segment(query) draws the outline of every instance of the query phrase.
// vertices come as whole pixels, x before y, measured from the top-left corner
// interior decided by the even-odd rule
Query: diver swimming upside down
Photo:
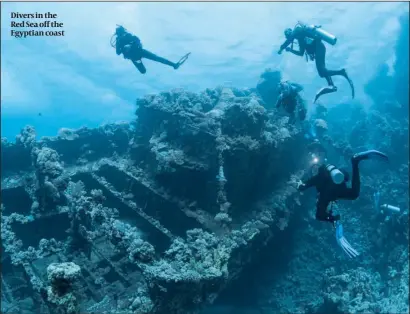
[[[129,32],[122,26],[117,26],[115,33],[112,37],[116,36],[115,41],[111,40],[111,45],[116,48],[116,54],[118,55],[123,54],[124,58],[132,61],[132,62],[142,75],[146,73],[146,68],[140,59],[144,58],[164,64],[172,67],[177,70],[187,59],[189,57],[190,53],[183,56],[179,61],[175,63],[168,60],[164,58],[160,57],[149,51],[143,48],[142,44],[139,38]]]
[[[299,182],[298,191],[304,191],[311,187],[315,187],[318,193],[316,207],[316,220],[331,222],[336,229],[336,235],[339,244],[347,254],[351,257],[359,255],[351,246],[343,236],[343,232],[342,225],[337,223],[340,219],[340,214],[333,215],[332,209],[328,210],[329,204],[340,199],[351,200],[356,200],[360,194],[360,182],[359,165],[360,161],[370,159],[379,159],[383,161],[388,161],[388,157],[384,154],[375,150],[370,150],[355,155],[351,158],[352,168],[352,184],[350,189],[346,184],[349,180],[349,176],[347,172],[339,169],[333,165],[327,164],[322,164],[318,169],[317,173],[304,182]]]
[[[284,31],[287,40],[281,45],[278,54],[282,54],[283,49],[294,54],[303,57],[305,54],[307,62],[309,57],[311,61],[315,60],[316,66],[319,76],[326,79],[328,86],[319,90],[315,97],[314,103],[324,94],[332,93],[337,91],[337,87],[333,84],[332,76],[343,76],[348,81],[352,91],[352,98],[354,98],[354,86],[345,69],[333,70],[326,69],[326,48],[322,40],[323,40],[335,46],[337,40],[334,36],[321,29],[321,26],[311,25],[305,25],[299,22],[293,30],[289,28]],[[299,45],[299,51],[293,49],[293,44],[296,39]]]
[[[347,172],[332,165],[326,164],[321,165],[318,169],[318,173],[307,180],[300,183],[297,190],[303,191],[311,187],[316,187],[318,194],[316,212],[316,219],[323,221],[334,222],[340,219],[340,215],[333,216],[332,211],[328,211],[327,208],[330,203],[340,199],[355,200],[359,197],[360,191],[360,185],[359,162],[363,160],[377,158],[388,162],[388,158],[384,153],[374,150],[363,152],[355,155],[351,158],[352,168],[352,185],[350,189],[346,184],[349,180],[349,176]]]

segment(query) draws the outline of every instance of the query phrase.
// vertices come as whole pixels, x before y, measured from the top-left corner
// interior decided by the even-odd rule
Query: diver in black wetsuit
[[[190,53],[189,53],[184,56],[176,63],[170,61],[164,58],[160,57],[145,49],[143,49],[140,39],[136,36],[128,32],[125,28],[121,26],[117,26],[115,34],[113,37],[116,36],[115,44],[111,43],[113,47],[115,46],[117,55],[123,54],[124,58],[131,60],[140,73],[145,74],[146,72],[146,68],[140,59],[144,58],[164,64],[172,67],[177,70],[187,59]]]
[[[301,122],[305,119],[307,110],[306,111],[305,105],[303,100],[299,94],[303,89],[301,85],[287,81],[283,81],[278,84],[278,89],[279,95],[276,104],[276,108],[282,107],[289,115],[289,123],[293,124],[296,120],[297,116]]]
[[[352,82],[348,76],[345,69],[335,70],[331,70],[327,69],[325,60],[326,54],[326,48],[321,37],[317,35],[316,30],[320,28],[320,26],[308,27],[300,23],[299,22],[293,30],[289,28],[285,30],[286,41],[281,45],[278,54],[281,54],[283,50],[285,50],[299,56],[304,56],[306,53],[306,59],[309,57],[311,61],[315,60],[316,66],[319,76],[326,79],[328,86],[321,89],[316,95],[314,102],[318,100],[320,96],[337,91],[337,87],[333,84],[332,76],[342,76],[348,80],[352,90],[352,98],[354,98],[354,87]],[[293,44],[294,40],[297,40],[299,45],[299,51],[293,49]],[[334,40],[333,44],[336,44],[336,38],[332,39]],[[291,43],[292,47],[288,47]],[[327,34],[323,31],[320,32]]]
[[[328,211],[327,208],[330,203],[340,199],[353,200],[358,199],[360,192],[360,184],[359,163],[361,160],[377,158],[388,162],[388,157],[379,151],[371,150],[354,155],[351,160],[352,164],[352,184],[351,188],[347,187],[347,182],[349,179],[348,173],[344,171],[338,170],[335,166],[327,164],[321,165],[318,169],[318,173],[299,185],[297,190],[303,191],[311,187],[316,187],[318,194],[316,212],[316,219],[322,221],[327,221],[333,223],[340,219],[340,215],[333,215],[332,210]]]

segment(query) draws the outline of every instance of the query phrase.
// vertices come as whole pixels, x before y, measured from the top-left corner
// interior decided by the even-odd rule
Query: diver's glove
[[[338,244],[350,258],[357,257],[359,254],[350,244],[346,239],[345,237],[344,237],[342,224],[340,222],[336,221],[335,223],[336,233],[336,239]]]
[[[306,189],[306,185],[300,180],[297,182],[296,183],[296,188],[298,191],[302,192]]]

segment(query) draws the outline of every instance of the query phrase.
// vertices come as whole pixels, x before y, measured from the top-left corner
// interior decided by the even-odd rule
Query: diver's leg
[[[328,93],[334,92],[338,89],[334,85],[331,79],[332,76],[343,76],[348,82],[351,88],[352,94],[352,98],[355,98],[355,93],[354,86],[352,81],[349,77],[345,69],[335,70],[327,70],[325,61],[326,57],[326,48],[321,41],[316,41],[315,57],[317,70],[320,77],[325,77],[328,82],[328,85],[334,87],[332,88],[336,90],[325,92]],[[322,95],[326,93],[322,93],[322,94],[316,97],[315,101]]]
[[[177,67],[177,64],[170,61],[164,58],[160,57],[149,51],[144,49],[142,49],[141,53],[142,57],[147,59],[161,63],[172,67],[175,68]]]
[[[324,197],[320,195],[317,200],[316,209],[316,219],[320,221],[324,221],[333,222],[340,219],[340,215],[333,216],[331,211],[328,212],[327,208],[330,203],[331,202]]]
[[[378,159],[384,161],[388,161],[388,156],[385,154],[379,151],[375,150],[368,150],[370,151],[365,151],[354,155],[351,160],[352,166],[352,182],[351,195],[353,199],[355,199],[359,196],[360,192],[360,182],[359,163],[360,161],[370,159]]]
[[[332,76],[343,76],[348,82],[351,88],[352,94],[352,98],[354,98],[355,94],[354,86],[352,81],[348,75],[345,69],[337,70],[328,70],[326,69],[327,74],[331,77]]]
[[[315,44],[315,62],[317,70],[318,73],[321,78],[329,76],[327,74],[325,59],[326,53],[326,48],[323,43],[319,40],[317,40]]]
[[[146,69],[144,65],[141,60],[131,60],[132,62],[139,71],[141,74],[145,74],[146,73]]]
[[[334,84],[331,78],[331,75],[328,74],[328,70],[326,68],[325,59],[326,53],[326,49],[324,45],[321,41],[317,41],[316,43],[315,50],[315,62],[317,70],[318,73],[320,77],[325,78],[328,84],[328,86],[323,88],[318,91],[315,97],[314,102],[315,103],[322,95],[332,93],[337,91],[337,87]]]
[[[356,158],[355,160],[354,156],[351,161],[352,163],[352,182],[351,195],[353,199],[355,199],[359,197],[360,193],[360,181],[359,162],[361,161]]]
[[[345,69],[335,70],[331,70],[325,69],[327,75],[331,77],[332,76],[344,76],[346,79],[347,75],[346,71]]]
[[[352,188],[346,188],[340,191],[339,197],[343,199],[354,200],[358,198],[360,194],[360,184],[361,186],[360,178],[359,165],[360,161],[370,159],[378,159],[384,161],[388,161],[388,157],[384,153],[374,150],[371,150],[363,152],[354,155],[351,159],[352,167]]]
[[[325,77],[326,79],[336,75],[347,76],[345,69],[335,70],[328,70],[326,67],[326,48],[322,41],[318,41],[316,42],[315,51],[315,56],[316,66],[318,73],[320,77]]]

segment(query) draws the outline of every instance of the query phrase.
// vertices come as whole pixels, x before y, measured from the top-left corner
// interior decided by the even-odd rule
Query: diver
[[[355,200],[359,197],[360,191],[360,182],[359,165],[360,161],[368,159],[379,159],[384,161],[388,161],[387,155],[375,150],[369,150],[355,155],[351,158],[352,168],[352,184],[350,189],[346,184],[349,180],[349,176],[346,171],[337,169],[335,166],[328,164],[322,164],[318,169],[317,173],[304,182],[299,182],[298,191],[304,191],[311,187],[315,186],[318,193],[316,208],[316,220],[331,222],[336,230],[336,239],[338,244],[350,258],[360,255],[350,244],[344,236],[342,224],[340,222],[340,214],[334,215],[331,208],[328,212],[329,204],[340,199]]]
[[[323,30],[321,26],[311,25],[305,25],[299,21],[293,30],[289,28],[284,31],[287,40],[281,45],[278,54],[281,54],[283,50],[285,50],[303,58],[304,54],[307,62],[309,57],[311,61],[315,60],[317,71],[320,77],[326,79],[328,86],[318,91],[315,97],[314,103],[324,94],[332,93],[337,91],[337,87],[333,84],[332,76],[343,76],[348,82],[352,91],[352,97],[353,99],[355,94],[354,90],[354,86],[345,69],[333,70],[326,69],[326,48],[322,40],[330,44],[335,45],[337,41],[337,38]],[[299,45],[299,51],[293,49],[293,44],[296,39]]]
[[[130,33],[122,26],[117,26],[115,33],[111,41],[111,45],[116,48],[117,55],[123,54],[124,59],[128,59],[132,61],[132,62],[142,75],[146,73],[146,69],[144,65],[141,60],[143,58],[158,62],[172,67],[176,70],[188,59],[190,53],[185,55],[176,63],[170,61],[164,58],[160,57],[149,51],[143,48],[141,41],[138,37]],[[114,36],[116,36],[115,41],[113,41]]]
[[[281,81],[278,85],[278,89],[279,95],[277,99],[276,108],[282,107],[289,115],[289,123],[294,123],[296,119],[295,112],[297,110],[297,115],[301,122],[305,119],[307,111],[303,100],[299,94],[303,89],[303,88],[300,84],[294,83],[287,81]]]
[[[315,171],[319,169],[321,163],[323,162],[327,162],[327,151],[322,142],[320,142],[316,137],[314,140],[307,145],[307,149],[312,159],[313,164],[312,171],[314,170]]]
[[[334,224],[338,220],[340,220],[340,215],[333,215],[332,210],[327,210],[329,204],[340,199],[355,200],[359,197],[360,191],[360,182],[359,165],[360,161],[368,159],[380,159],[384,161],[388,161],[387,155],[375,150],[371,150],[356,154],[351,158],[352,168],[352,184],[350,189],[346,184],[349,180],[349,174],[344,170],[340,170],[335,166],[328,164],[322,164],[318,169],[317,173],[304,182],[300,182],[298,188],[299,191],[303,191],[311,187],[316,187],[318,194],[316,209],[316,219],[322,221],[327,221]]]

